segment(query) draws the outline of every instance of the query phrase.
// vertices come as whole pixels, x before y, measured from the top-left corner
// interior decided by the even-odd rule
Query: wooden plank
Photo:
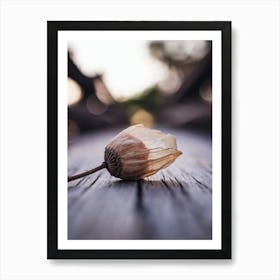
[[[178,147],[183,153],[172,165],[145,180],[128,182],[112,177],[105,169],[89,176],[68,183],[68,239],[212,239],[212,166],[211,137],[201,134],[177,130],[173,131],[167,130],[177,137]],[[82,137],[75,143],[69,147],[68,168],[69,175],[90,169],[103,161],[103,154],[104,148],[109,141],[117,132],[117,130],[89,134]]]

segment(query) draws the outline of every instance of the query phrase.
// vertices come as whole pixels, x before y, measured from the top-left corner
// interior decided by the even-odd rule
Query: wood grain
[[[188,131],[159,128],[176,136],[178,147],[183,153],[171,166],[144,180],[128,182],[112,177],[105,169],[86,177],[68,183],[68,239],[212,239],[212,147],[211,136]],[[93,168],[103,161],[104,148],[110,140],[120,129],[108,131],[100,131],[82,136],[68,148],[68,176]]]

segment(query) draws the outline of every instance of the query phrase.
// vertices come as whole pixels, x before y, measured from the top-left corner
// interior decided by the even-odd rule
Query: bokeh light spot
[[[130,121],[131,125],[143,123],[142,124],[147,127],[152,127],[154,123],[154,119],[151,113],[150,113],[143,109],[139,109],[131,116]]]
[[[82,99],[82,90],[78,83],[72,79],[70,78],[68,78],[68,106],[72,106],[77,103]]]

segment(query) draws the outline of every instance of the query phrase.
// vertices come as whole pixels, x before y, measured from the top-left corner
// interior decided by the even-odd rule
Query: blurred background
[[[212,127],[212,48],[211,41],[192,40],[182,41],[123,41],[99,40],[95,41],[68,41],[68,135],[69,143],[73,143],[82,133],[107,128],[128,126],[133,124],[142,123],[146,126],[151,127],[157,126],[197,130],[201,130],[211,135]]]

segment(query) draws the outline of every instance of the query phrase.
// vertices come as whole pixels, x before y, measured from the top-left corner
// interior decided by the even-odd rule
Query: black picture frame
[[[184,22],[128,21],[120,21],[116,22],[110,21],[47,21],[47,73],[48,89],[47,109],[48,117],[47,122],[48,159],[47,168],[48,176],[47,203],[48,207],[47,212],[47,258],[50,259],[231,259],[231,21],[188,21]],[[222,203],[221,212],[222,210],[222,246],[221,250],[110,250],[58,250],[58,197],[57,193],[58,189],[58,126],[57,122],[58,118],[58,103],[57,99],[58,83],[58,31],[62,30],[166,30],[170,31],[179,30],[220,30],[222,34],[222,122]]]

